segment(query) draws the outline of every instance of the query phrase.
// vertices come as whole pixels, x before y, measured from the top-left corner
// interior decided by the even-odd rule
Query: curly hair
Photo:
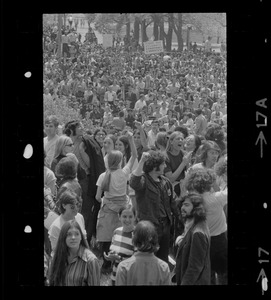
[[[59,162],[56,167],[55,173],[56,175],[64,180],[73,179],[75,179],[77,175],[77,166],[75,162],[73,157],[68,156],[63,158],[59,161]]]
[[[219,146],[222,152],[223,151],[224,151],[226,146],[225,145],[225,137],[223,129],[221,125],[214,123],[212,123],[207,126],[207,127],[205,135],[206,140],[210,140],[216,142]]]
[[[143,166],[143,171],[147,174],[154,170],[158,170],[159,166],[166,161],[166,157],[168,157],[163,153],[159,151],[151,150],[149,151],[150,157],[149,155],[147,162],[146,160]]]
[[[159,248],[158,239],[158,235],[155,226],[149,221],[147,221],[143,220],[145,221],[139,221],[136,226],[134,232],[133,238],[132,240],[133,244],[138,251],[145,252],[153,253],[157,251]]]
[[[60,193],[62,194],[58,195],[56,204],[59,212],[61,214],[65,213],[65,209],[64,209],[63,205],[69,204],[76,205],[76,203],[79,208],[81,205],[81,201],[82,201],[75,191],[72,191],[71,189],[67,189],[64,191]]]
[[[185,188],[186,188],[188,192],[196,192],[200,194],[210,191],[212,186],[215,181],[216,180],[214,171],[210,169],[198,169],[194,170],[190,170],[192,171],[187,175],[187,177],[185,180]]]
[[[194,193],[189,193],[182,198],[180,203],[178,205],[179,211],[183,203],[186,199],[189,199],[193,206],[192,212],[191,212],[194,218],[194,224],[196,224],[198,223],[206,220],[206,209],[204,205],[204,201],[202,196],[200,194]]]
[[[227,159],[224,157],[223,157],[215,164],[214,168],[216,175],[219,176],[227,175]]]

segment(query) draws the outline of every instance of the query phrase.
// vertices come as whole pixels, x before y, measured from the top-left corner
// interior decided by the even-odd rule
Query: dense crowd
[[[53,26],[44,26],[44,102],[64,101],[65,105],[78,113],[78,118],[59,123],[59,116],[44,114],[44,137],[45,273],[45,285],[100,285],[101,274],[111,274],[112,285],[227,284],[227,110],[226,59],[225,52],[217,54],[209,46],[198,50],[196,44],[188,51],[146,55],[143,48],[136,43],[114,39],[113,47],[105,48],[99,44],[90,26],[83,43],[81,35],[77,33],[78,23],[62,29],[61,58],[57,57],[57,28]]]

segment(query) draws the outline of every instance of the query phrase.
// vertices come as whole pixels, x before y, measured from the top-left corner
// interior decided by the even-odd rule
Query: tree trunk
[[[141,22],[141,32],[142,46],[144,46],[144,41],[145,43],[148,39],[146,31],[147,25],[146,27],[146,22],[147,21],[143,20]]]
[[[60,14],[58,14],[58,44],[57,57],[60,58],[61,58],[62,54],[61,56],[62,52],[62,40],[61,42],[62,38],[62,15]]]
[[[167,52],[171,52],[172,41],[173,29],[173,24],[174,20],[173,13],[170,13],[169,16],[168,27],[168,31],[166,35],[165,34],[166,40],[166,50]]]
[[[182,13],[178,13],[178,19],[177,32],[175,32],[177,36],[178,46],[178,51],[181,52],[183,51],[183,45],[182,28]]]
[[[189,52],[190,49],[190,35],[191,27],[187,27],[187,34],[186,47]]]
[[[127,41],[130,42],[130,21],[129,19],[126,23],[126,33]]]
[[[160,29],[159,36],[159,40],[162,40],[163,42],[163,46],[165,50],[166,47],[165,40],[164,25],[164,21],[162,17],[159,24]]]
[[[154,39],[156,42],[159,38],[159,20],[157,16],[155,15],[153,15],[153,19],[154,23],[153,28],[153,33]]]
[[[139,42],[140,30],[140,22],[138,17],[135,18],[134,27],[134,39],[138,42]]]

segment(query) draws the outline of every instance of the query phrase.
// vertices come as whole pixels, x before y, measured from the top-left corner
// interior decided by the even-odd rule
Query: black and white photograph
[[[169,13],[67,14],[43,14],[44,181],[45,234],[44,238],[45,284],[53,286],[123,285],[228,285],[227,263],[228,257],[227,222],[227,66],[226,13]],[[76,246],[70,247],[68,239],[73,240]]]
[[[12,299],[16,296],[32,298],[77,297],[98,295],[113,297],[112,286],[120,286],[121,295],[148,295],[174,297],[173,292],[182,295],[252,297],[269,296],[270,248],[268,234],[270,226],[271,206],[269,193],[270,137],[269,123],[270,109],[268,88],[270,55],[270,37],[266,1],[240,1],[240,6],[227,3],[179,4],[168,10],[165,3],[147,8],[133,2],[138,9],[117,8],[117,2],[111,12],[104,2],[101,9],[92,3],[27,3],[4,3],[2,13],[1,81],[2,135],[2,246],[2,299]]]

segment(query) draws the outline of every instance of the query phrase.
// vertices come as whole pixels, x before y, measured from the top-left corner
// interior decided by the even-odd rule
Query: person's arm
[[[87,265],[87,278],[88,286],[100,286],[100,265],[98,260],[97,257],[92,257],[88,260]]]
[[[195,120],[195,131],[194,129],[195,133],[196,135],[199,131],[200,127],[200,122],[201,122],[199,118],[196,117]]]
[[[141,123],[137,121],[134,122],[137,129],[139,130],[140,134],[140,138],[142,146],[142,147],[146,149],[147,147],[148,149],[148,140],[144,130]]]
[[[137,157],[137,150],[134,142],[134,138],[132,134],[133,133],[127,132],[128,139],[130,144],[131,150],[131,156],[127,164],[127,166],[128,166],[131,171],[132,169],[132,168]]]
[[[182,162],[179,166],[175,171],[176,172],[169,171],[165,173],[165,176],[172,182],[170,183],[174,183],[186,166],[190,163],[192,152],[193,151],[190,151],[184,156]]]
[[[88,168],[90,168],[90,161],[89,157],[85,151],[85,146],[83,142],[81,143],[80,143],[79,147],[79,151],[81,156]]]
[[[102,190],[100,186],[99,187],[98,185],[97,190],[95,197],[96,200],[101,203],[101,200]]]
[[[143,152],[140,160],[137,167],[133,172],[132,174],[136,176],[141,176],[143,172],[143,168],[145,161],[147,161],[149,156],[151,155],[147,152]]]

